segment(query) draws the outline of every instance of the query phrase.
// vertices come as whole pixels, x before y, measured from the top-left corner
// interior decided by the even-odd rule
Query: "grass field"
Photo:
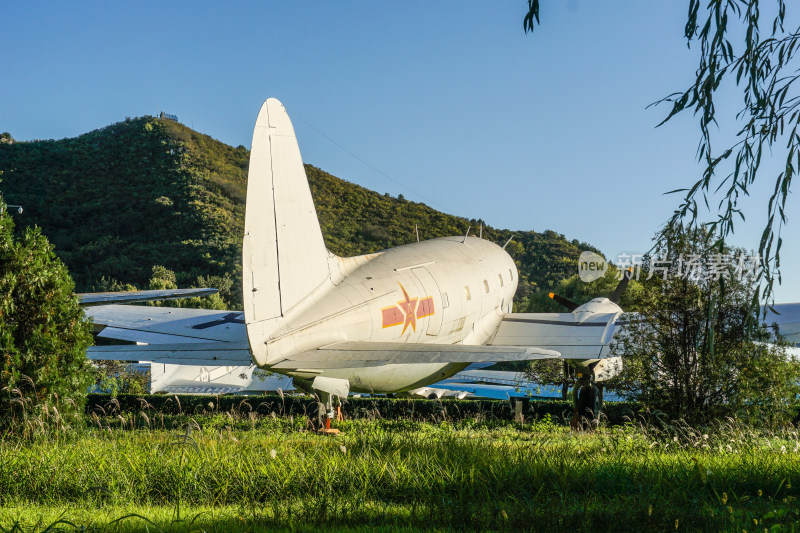
[[[509,422],[424,423],[407,421],[357,420],[338,423],[343,434],[332,438],[306,431],[306,420],[227,414],[161,417],[160,422],[141,414],[126,414],[95,419],[87,426],[30,432],[27,438],[7,437],[0,442],[0,527],[7,531],[83,530],[122,531],[310,531],[322,528],[338,531],[431,530],[619,530],[638,531],[699,530],[763,531],[800,529],[800,438],[796,430],[754,431],[731,422],[698,431],[678,424],[657,429],[647,425],[607,428],[590,433],[576,433],[546,420],[520,426]]]

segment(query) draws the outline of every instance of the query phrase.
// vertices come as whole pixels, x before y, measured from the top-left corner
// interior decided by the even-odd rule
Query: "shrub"
[[[14,227],[9,215],[6,211],[0,217],[0,358],[0,425],[12,425],[17,414],[30,414],[30,409],[35,406],[56,408],[62,415],[69,411],[79,412],[92,378],[91,368],[85,356],[86,349],[91,343],[90,324],[83,314],[73,290],[74,284],[62,262],[56,257],[50,244],[37,228],[27,228],[18,239],[14,237]],[[5,207],[0,199],[0,207]]]

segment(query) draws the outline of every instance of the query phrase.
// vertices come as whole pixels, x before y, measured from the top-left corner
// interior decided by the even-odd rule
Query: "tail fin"
[[[254,344],[262,345],[271,329],[267,322],[283,316],[329,277],[328,252],[324,243],[293,127],[284,106],[277,100],[270,98],[262,105],[254,128],[248,175],[245,229],[243,244],[243,298],[245,318],[254,356],[259,351]],[[257,323],[262,323],[254,328],[250,326]],[[260,342],[254,342],[254,337],[259,338]]]

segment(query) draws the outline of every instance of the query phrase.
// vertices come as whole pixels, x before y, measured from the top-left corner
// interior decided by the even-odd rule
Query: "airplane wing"
[[[117,303],[139,303],[149,301],[156,301],[172,299],[178,299],[208,296],[217,293],[218,289],[208,288],[190,289],[154,290],[122,292],[88,293],[81,293],[77,294],[80,306],[96,306]]]
[[[252,363],[248,342],[190,342],[175,344],[123,345],[99,346],[92,346],[87,351],[87,358],[94,360],[141,361],[179,365],[245,366]]]
[[[273,364],[269,368],[286,370],[299,369],[313,369],[318,370],[380,366],[390,364],[457,363],[514,361],[560,357],[558,352],[527,346],[515,346],[497,347],[483,345],[386,343],[372,342],[341,342],[310,351],[297,354]],[[94,346],[89,348],[87,355],[90,359],[102,360],[149,361],[181,365],[243,365],[251,362],[248,342],[197,342],[191,343],[136,345]]]
[[[109,339],[146,344],[127,344],[90,347],[87,352],[88,358],[96,360],[143,361],[182,365],[247,366],[252,364],[242,312],[126,305],[103,305],[86,309],[86,313],[92,320],[98,337]]]
[[[553,358],[574,359],[594,359],[606,356],[603,352],[613,332],[617,314],[593,314],[590,320],[581,320],[572,313],[507,314],[489,345],[389,343],[377,342],[341,342],[291,356],[270,365],[277,369],[327,369],[381,366],[391,364],[503,362]],[[109,305],[86,309],[96,326],[103,328],[97,336],[132,342],[147,343],[147,346],[99,346],[90,348],[88,354],[91,359],[110,359],[134,361],[149,361],[185,365],[238,365],[251,363],[243,317],[240,312],[119,305]]]
[[[623,323],[619,320],[621,313],[511,313],[505,315],[494,337],[488,344],[495,346],[519,346],[532,345],[559,352],[563,359],[581,359],[585,360],[605,358],[609,356],[608,344],[611,340],[616,329]]]
[[[454,392],[466,393],[470,397],[506,400],[513,398],[528,398],[534,396],[526,391],[517,391],[514,387],[499,385],[491,385],[448,382],[444,382],[436,383],[428,387],[433,390],[438,389]]]
[[[466,369],[450,377],[429,386],[430,388],[466,392],[475,397],[498,399],[507,399],[515,397],[541,397],[543,387],[528,380],[523,372],[502,371],[479,369]]]
[[[318,349],[293,355],[272,365],[271,368],[282,369],[326,369],[380,366],[391,364],[450,363],[470,363],[490,361],[494,362],[557,358],[561,355],[558,352],[531,346],[500,346],[445,344],[388,343],[380,342],[341,342],[325,346]]]
[[[227,394],[248,392],[255,393],[270,391],[290,391],[294,389],[291,377],[273,373],[266,375],[257,369],[254,365],[244,366],[219,366],[203,365],[199,366],[150,363],[151,391],[181,394]]]
[[[157,344],[195,343],[209,341],[236,342],[247,342],[247,337],[242,312],[126,305],[103,305],[85,309],[87,316],[91,318],[99,337],[142,343]]]

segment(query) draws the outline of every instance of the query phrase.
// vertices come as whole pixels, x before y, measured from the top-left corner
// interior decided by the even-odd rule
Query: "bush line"
[[[255,396],[229,395],[142,395],[120,394],[115,397],[105,394],[88,394],[86,413],[110,414],[120,412],[152,411],[165,414],[211,414],[215,412],[237,411],[244,414],[251,412],[257,415],[281,417],[311,415],[317,411],[317,401],[313,397],[280,395]],[[462,399],[421,399],[376,397],[362,398],[351,398],[342,401],[342,412],[346,418],[435,421],[446,420],[453,422],[467,420],[514,420],[514,409],[510,400]],[[523,409],[526,420],[549,418],[554,422],[568,422],[572,415],[572,401],[541,399],[529,399]],[[633,419],[645,410],[637,402],[607,402],[604,407],[603,415],[609,425],[621,425]]]

